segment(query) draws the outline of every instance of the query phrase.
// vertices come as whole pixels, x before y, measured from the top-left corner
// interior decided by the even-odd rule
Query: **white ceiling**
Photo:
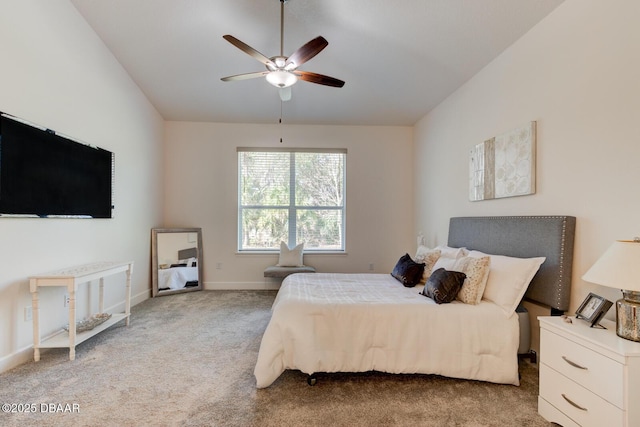
[[[292,87],[292,100],[282,104],[283,123],[361,125],[412,125],[496,57],[560,4],[561,0],[290,0],[285,3],[284,46],[285,57],[319,34],[329,41],[329,46],[299,69],[328,75],[346,81],[344,88],[336,88],[300,81]],[[262,78],[222,83],[223,76],[265,70],[264,65],[224,40],[223,35],[230,34],[269,57],[280,54],[280,0],[70,0],[166,120],[250,123],[278,123],[281,105],[277,90]]]

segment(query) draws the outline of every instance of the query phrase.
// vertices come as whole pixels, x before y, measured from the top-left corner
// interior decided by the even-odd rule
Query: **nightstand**
[[[571,317],[572,322],[568,323],[562,317],[538,317],[540,324],[540,351],[538,412],[548,421],[558,423],[565,427],[574,426],[640,426],[640,406],[638,402],[640,398],[640,343],[619,338],[615,332],[615,323],[604,319],[601,323],[607,329],[591,328],[588,323]]]

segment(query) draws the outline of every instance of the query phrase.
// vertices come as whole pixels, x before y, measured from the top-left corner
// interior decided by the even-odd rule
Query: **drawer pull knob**
[[[560,395],[570,404],[576,408],[583,411],[587,411],[587,408],[582,407],[577,404],[571,400],[570,400],[564,393]]]
[[[567,363],[576,368],[584,370],[588,370],[588,368],[580,365],[572,361],[565,356],[562,356],[562,359]]]

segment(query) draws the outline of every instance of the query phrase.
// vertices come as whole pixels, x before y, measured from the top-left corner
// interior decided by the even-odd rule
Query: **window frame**
[[[311,148],[269,147],[237,147],[236,162],[237,168],[237,253],[279,253],[280,248],[252,248],[248,249],[242,248],[243,233],[242,222],[243,209],[271,209],[288,210],[288,217],[287,244],[291,249],[295,246],[297,234],[297,211],[302,210],[327,210],[340,211],[342,215],[341,240],[341,248],[326,249],[310,248],[305,247],[305,252],[346,254],[346,183],[347,149],[339,148]],[[262,153],[273,152],[282,152],[290,154],[289,169],[289,205],[242,205],[242,170],[240,166],[242,152],[258,152]],[[296,182],[295,153],[317,153],[342,154],[342,206],[308,206],[295,204]]]

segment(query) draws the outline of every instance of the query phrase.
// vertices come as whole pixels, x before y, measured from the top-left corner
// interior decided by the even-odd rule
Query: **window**
[[[291,247],[304,242],[306,251],[344,251],[345,181],[346,150],[282,149],[264,149],[238,148],[239,193],[238,220],[238,251],[279,250],[282,240]]]

